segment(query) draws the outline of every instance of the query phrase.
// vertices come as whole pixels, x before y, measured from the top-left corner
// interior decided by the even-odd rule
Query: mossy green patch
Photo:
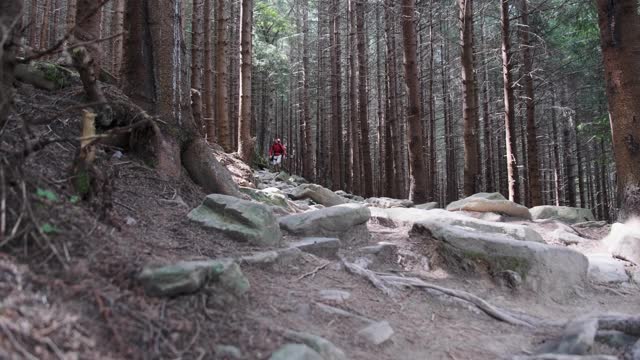
[[[531,265],[526,259],[517,257],[501,255],[497,254],[493,255],[467,250],[460,249],[445,243],[442,243],[440,254],[448,264],[463,272],[477,272],[484,269],[493,275],[508,270],[517,272],[524,280],[531,269]]]
[[[45,62],[39,62],[33,65],[36,69],[43,73],[45,79],[54,83],[56,89],[61,89],[70,86],[74,81],[79,80],[79,74],[71,70],[59,65],[51,63]]]

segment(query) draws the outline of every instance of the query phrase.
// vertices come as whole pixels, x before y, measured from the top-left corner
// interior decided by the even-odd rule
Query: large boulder
[[[214,283],[227,292],[235,296],[239,296],[245,293],[249,288],[249,283],[237,264],[231,259],[218,259],[213,260],[183,261],[168,265],[149,265],[144,268],[138,277],[148,295],[162,297],[173,297],[193,293]]]
[[[499,193],[478,193],[466,198],[450,203],[445,209],[449,211],[464,211],[487,212],[497,213],[520,218],[531,219],[531,215],[528,208],[514,202],[506,199]]]
[[[413,201],[405,199],[397,199],[386,197],[372,197],[365,200],[366,204],[369,206],[380,208],[408,208],[413,206]]]
[[[630,280],[625,268],[625,262],[618,260],[607,254],[594,254],[590,255],[587,255],[589,262],[589,267],[588,272],[590,280],[597,283],[622,283],[627,282]]]
[[[493,228],[500,231],[492,231],[490,227],[475,228],[460,222],[443,221],[441,217],[434,217],[430,219],[424,219],[414,225],[410,234],[417,236],[425,236],[427,241],[434,241],[438,252],[446,264],[453,270],[459,271],[478,272],[488,270],[491,275],[498,276],[507,271],[514,271],[521,276],[524,288],[552,296],[569,294],[574,288],[583,284],[587,276],[588,261],[586,257],[580,253],[563,247],[547,245],[539,242],[523,241],[527,236],[524,232],[502,231],[498,228]]]
[[[317,352],[308,346],[300,344],[286,344],[273,353],[269,359],[272,360],[324,360],[322,356]]]
[[[246,187],[240,187],[240,191],[246,194],[254,200],[269,206],[278,207],[283,209],[288,212],[294,211],[290,203],[288,198],[280,189],[273,187],[262,189],[257,189]]]
[[[555,206],[546,205],[534,207],[529,210],[533,220],[553,219],[572,224],[595,220],[593,214],[590,209],[561,206]]]
[[[368,208],[364,206],[356,204],[343,204],[322,209],[303,213],[286,216],[279,219],[280,227],[290,233],[301,236],[311,236],[336,237],[348,244],[356,242],[367,242],[370,236],[366,226],[371,214]]]
[[[243,198],[244,196],[239,190],[238,186],[234,180],[231,171],[217,160],[210,146],[203,140],[201,141],[193,141],[187,148],[182,156],[185,167],[188,171],[191,178],[204,189],[205,193],[218,193]],[[211,156],[202,156],[207,153],[211,153]]]
[[[317,203],[328,207],[347,203],[348,201],[341,196],[328,189],[316,184],[302,184],[294,189],[291,195],[295,200],[308,198]]]
[[[440,209],[427,210],[423,210],[412,208],[405,209],[399,208],[386,209],[370,208],[372,218],[381,219],[397,224],[412,225],[424,221],[438,222],[444,226],[456,226],[479,232],[500,234],[508,236],[516,240],[538,242],[542,243],[544,241],[540,234],[528,226],[515,224],[493,222],[471,217],[458,212],[452,212]]]
[[[223,232],[233,239],[242,242],[248,242],[254,245],[263,246],[277,246],[282,237],[276,218],[271,209],[262,204],[244,200],[229,196],[217,194],[213,194],[207,196],[201,205],[191,211],[188,215],[190,219],[201,224],[205,227],[215,229]]]
[[[438,208],[438,203],[436,202],[430,202],[422,204],[414,205],[415,208],[425,210],[430,210]]]
[[[634,219],[624,224],[620,223],[616,223],[612,225],[610,233],[603,241],[604,243],[612,254],[632,262],[640,266],[640,220]]]

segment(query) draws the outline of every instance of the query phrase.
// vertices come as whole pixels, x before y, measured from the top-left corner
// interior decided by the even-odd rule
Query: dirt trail
[[[50,253],[35,245],[18,241],[0,252],[0,350],[0,357],[12,359],[34,358],[43,359],[213,359],[218,345],[233,345],[241,351],[244,359],[267,359],[276,348],[289,341],[286,330],[302,331],[324,337],[343,350],[349,359],[500,359],[531,352],[539,343],[560,331],[559,327],[524,328],[497,321],[467,304],[435,293],[418,290],[400,290],[395,297],[386,296],[364,279],[345,271],[338,260],[305,255],[287,266],[242,266],[252,286],[247,297],[230,304],[213,304],[204,292],[168,300],[146,297],[135,277],[147,263],[207,258],[233,257],[264,250],[237,243],[218,233],[200,228],[187,220],[186,213],[201,202],[205,194],[185,177],[179,181],[163,180],[155,171],[127,153],[121,154],[110,148],[101,149],[98,154],[98,165],[109,169],[113,177],[113,210],[107,217],[99,217],[91,204],[69,201],[73,193],[63,181],[77,149],[67,144],[45,148],[26,162],[24,176],[38,216],[56,229],[51,235],[52,245],[64,250],[65,265],[52,260]],[[397,244],[399,256],[376,264],[378,270],[415,275],[438,285],[470,292],[500,307],[558,323],[589,312],[640,313],[640,291],[637,285],[617,286],[586,286],[576,298],[554,299],[526,291],[515,293],[485,278],[451,274],[430,263],[423,241],[409,237],[407,227],[388,228],[370,221],[371,245],[383,241]],[[361,319],[326,313],[319,304],[329,305],[372,320],[388,321],[395,332],[389,341],[375,347],[364,342],[355,334],[366,325]],[[77,118],[58,119],[48,127],[35,128],[36,134],[51,132],[58,137],[78,135]],[[343,301],[323,300],[321,290],[346,290],[350,297]],[[24,115],[35,110],[25,100],[33,94],[22,88],[17,105]],[[2,143],[3,151],[18,143],[20,138],[14,123],[9,123],[7,133],[16,132],[13,143]],[[34,195],[39,187],[57,194],[57,200],[53,201]],[[72,88],[65,97],[71,99],[82,92]],[[354,249],[341,249],[345,257],[355,256]],[[63,101],[60,97],[38,101]]]

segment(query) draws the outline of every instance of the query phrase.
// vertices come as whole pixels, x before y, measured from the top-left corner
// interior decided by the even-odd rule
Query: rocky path
[[[282,337],[285,343],[268,358],[273,359],[458,359],[535,358],[535,353],[629,355],[639,335],[632,332],[624,343],[606,340],[608,328],[595,326],[594,334],[567,339],[565,324],[575,317],[591,316],[591,326],[601,314],[613,312],[632,315],[640,313],[637,265],[614,258],[599,238],[606,233],[605,225],[591,221],[590,214],[554,208],[531,210],[508,201],[497,194],[482,194],[450,204],[447,210],[432,209],[435,203],[415,207],[409,201],[383,198],[364,199],[305,183],[304,179],[258,171],[258,187],[241,189],[255,201],[221,205],[221,196],[210,196],[190,217],[207,227],[226,232],[240,240],[272,248],[235,258],[245,274],[241,276],[229,276],[231,283],[220,283],[223,289],[244,288],[244,281],[252,284],[248,296],[255,305],[249,312],[250,317]],[[270,230],[263,213],[266,208],[276,215],[284,238],[277,244],[272,239],[280,236],[278,230]],[[561,359],[561,355],[544,355],[551,359]]]

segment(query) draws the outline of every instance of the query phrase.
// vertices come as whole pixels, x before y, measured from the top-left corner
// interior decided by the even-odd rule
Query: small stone
[[[329,289],[325,290],[321,290],[320,293],[322,300],[329,301],[337,303],[342,303],[349,299],[351,295],[349,292],[340,290],[332,289]]]
[[[357,333],[360,338],[366,341],[375,345],[379,345],[390,339],[394,332],[394,331],[390,325],[387,321],[381,321],[372,324],[362,329]]]
[[[329,341],[319,336],[302,332],[287,331],[285,335],[293,339],[293,340],[302,342],[320,354],[324,360],[346,360],[347,358],[344,352]]]
[[[125,220],[127,226],[133,226],[137,224],[137,222],[133,217],[127,216]]]
[[[626,348],[632,345],[637,341],[636,337],[628,335],[623,332],[614,330],[599,330],[596,335],[595,341],[603,343],[614,348]]]
[[[237,347],[229,345],[217,345],[215,348],[215,352],[216,358],[223,359],[241,359],[242,357],[242,353]]]
[[[310,253],[318,256],[330,259],[334,259],[338,258],[338,252],[341,246],[340,240],[336,238],[305,238],[301,240],[292,244],[291,243],[291,248],[296,248],[304,252]]]
[[[578,318],[568,323],[565,328],[561,339],[554,353],[577,355],[584,355],[589,352],[593,345],[598,327],[598,319],[594,317],[590,318]]]
[[[324,360],[320,354],[306,345],[298,344],[286,344],[274,352],[269,359],[272,360]]]
[[[518,289],[521,287],[522,283],[522,278],[520,274],[514,271],[510,270],[506,270],[499,273],[499,278],[502,283],[507,287],[513,289]]]

